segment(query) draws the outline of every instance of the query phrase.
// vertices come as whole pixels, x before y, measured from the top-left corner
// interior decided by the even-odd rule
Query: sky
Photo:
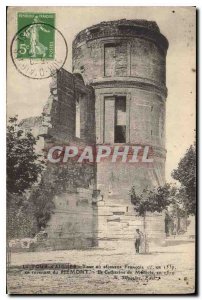
[[[195,8],[193,7],[33,7],[12,7],[8,9],[7,46],[7,116],[18,115],[19,119],[41,115],[42,109],[48,99],[50,79],[35,80],[24,76],[17,71],[11,59],[10,52],[10,44],[17,30],[17,12],[27,11],[56,13],[56,22],[55,27],[61,31],[67,41],[68,49],[68,55],[64,68],[70,72],[72,71],[72,51],[71,46],[74,38],[78,32],[99,22],[120,19],[144,19],[152,21],[156,21],[160,29],[161,33],[165,35],[169,42],[169,47],[167,55],[166,80],[166,85],[168,89],[168,96],[166,102],[166,147],[167,151],[166,168],[166,181],[173,181],[170,174],[173,169],[177,167],[178,163],[185,153],[187,148],[193,143],[195,138],[196,108],[196,65],[195,56],[196,48]]]

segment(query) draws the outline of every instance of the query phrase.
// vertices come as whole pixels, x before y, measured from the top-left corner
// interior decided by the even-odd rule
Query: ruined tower
[[[121,182],[121,189],[124,190],[124,183],[126,183],[126,188],[135,181],[138,187],[142,187],[147,184],[163,184],[165,177],[165,159],[166,155],[165,144],[165,104],[167,93],[166,84],[166,54],[168,46],[167,40],[160,32],[157,23],[143,20],[124,20],[108,22],[103,22],[81,31],[76,37],[73,43],[73,72],[82,74],[85,83],[94,87],[96,100],[96,140],[97,144],[128,144],[151,145],[154,152],[154,163],[153,168],[139,171],[132,168],[124,171],[123,166],[121,172],[116,180]],[[111,177],[116,177],[117,169],[109,169],[109,165],[106,165],[107,169],[98,165],[98,184],[101,188],[106,189],[107,184],[101,180],[101,176],[108,183],[114,185],[110,180]]]
[[[130,207],[129,190],[133,185],[139,191],[146,187],[164,184],[165,178],[165,161],[166,157],[165,140],[165,106],[167,94],[166,83],[166,55],[168,47],[168,41],[160,32],[156,22],[141,20],[123,20],[104,22],[90,27],[78,33],[73,43],[73,73],[81,74],[85,83],[92,86],[95,91],[95,107],[96,141],[97,145],[101,144],[113,146],[118,145],[137,145],[148,146],[152,147],[153,163],[149,165],[145,164],[130,165],[121,163],[114,163],[110,160],[97,164],[97,186],[103,197],[103,204],[100,204],[99,215],[99,222],[102,226],[100,236],[104,238],[120,235],[125,225],[130,226],[128,221],[132,212]],[[158,221],[154,224],[158,227]],[[114,222],[119,225],[114,226]]]
[[[165,183],[165,161],[166,157],[165,142],[165,108],[167,94],[166,83],[166,56],[168,45],[168,41],[161,33],[156,23],[144,20],[123,20],[98,23],[78,33],[73,42],[73,75],[62,68],[57,72],[50,86],[50,95],[44,108],[40,136],[44,138],[46,149],[60,145],[72,145],[82,148],[89,145],[106,146],[112,150],[119,146],[120,151],[129,147],[149,147],[152,162],[125,163],[121,160],[114,162],[110,155],[102,161],[82,164],[69,160],[64,164],[48,163],[45,181],[55,183],[55,189],[52,196],[55,206],[55,210],[46,227],[49,239],[47,244],[54,249],[83,249],[95,246],[115,248],[122,246],[126,248],[134,247],[134,235],[135,229],[140,228],[144,231],[142,218],[137,215],[130,200],[129,191],[133,185],[138,193],[145,188],[161,185]],[[147,233],[150,240],[161,241],[165,238],[165,226],[163,213],[155,213],[146,215],[147,223]],[[129,151],[126,158],[131,157]],[[138,158],[144,155],[140,153]]]

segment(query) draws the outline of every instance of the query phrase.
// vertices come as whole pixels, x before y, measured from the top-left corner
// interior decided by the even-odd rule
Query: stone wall
[[[93,193],[96,186],[96,166],[92,164],[87,164],[83,165],[72,160],[70,162],[54,164],[47,161],[47,168],[43,178],[44,184],[52,184],[54,187],[54,192],[52,200],[55,205],[55,209],[46,227],[48,235],[48,240],[47,245],[52,249],[83,249],[97,245],[97,227],[98,221],[97,212],[97,208],[93,201]],[[81,76],[75,74],[73,75],[63,69],[61,69],[56,75],[50,85],[50,95],[43,111],[43,119],[42,123],[43,127],[40,134],[44,139],[45,145],[44,147],[46,151],[53,146],[64,146],[69,144],[83,148],[87,145],[91,144],[95,144],[94,92],[92,88],[85,86]],[[80,107],[80,138],[76,137],[76,103],[79,97]]]
[[[99,247],[103,248],[122,249],[134,249],[134,237],[136,229],[140,229],[141,233],[146,234],[146,240],[150,248],[155,245],[159,245],[164,243],[165,235],[165,218],[164,213],[147,213],[145,220],[141,217],[134,211],[134,207],[129,203],[127,204],[122,201],[114,196],[112,196],[107,199],[107,201],[99,202],[98,209],[99,214],[98,231],[98,237]]]
[[[85,85],[81,75],[77,74],[73,75],[62,68],[53,79],[50,85],[50,95],[43,111],[43,128],[41,135],[47,139],[52,137],[54,139],[63,143],[74,142],[95,143],[95,131],[94,127],[95,122],[94,113],[94,92],[93,88]],[[81,106],[80,112],[81,134],[80,139],[76,139],[76,102],[78,98]]]
[[[76,193],[65,192],[55,195],[54,199],[55,207],[55,211],[47,225],[46,230],[48,234],[49,245],[53,250],[60,249],[83,249],[95,246],[97,245],[97,228],[98,224],[97,215],[97,206],[92,203],[92,196],[93,190],[89,188],[87,189],[83,189],[79,188]]]

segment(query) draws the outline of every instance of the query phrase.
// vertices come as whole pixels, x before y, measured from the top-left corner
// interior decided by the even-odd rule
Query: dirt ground
[[[113,250],[101,249],[58,251],[19,253],[12,253],[11,260],[7,277],[7,288],[9,294],[170,294],[193,293],[195,290],[195,255],[194,242],[184,244],[157,248],[148,254],[142,254],[136,255],[132,249],[119,249]]]

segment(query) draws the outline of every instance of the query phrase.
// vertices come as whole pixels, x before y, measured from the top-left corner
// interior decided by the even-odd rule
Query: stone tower
[[[153,163],[149,165],[145,164],[130,165],[122,163],[113,163],[109,160],[97,164],[97,186],[103,197],[103,204],[100,204],[100,215],[98,223],[102,224],[100,238],[112,238],[111,232],[117,236],[122,235],[124,227],[132,225],[126,221],[130,219],[132,211],[128,194],[131,187],[135,186],[139,191],[145,187],[164,184],[165,178],[165,161],[166,157],[165,142],[165,104],[167,95],[166,80],[166,55],[168,47],[168,41],[160,32],[156,22],[141,20],[130,20],[122,19],[98,24],[90,27],[78,33],[73,43],[73,73],[81,74],[85,83],[92,86],[95,91],[95,107],[96,141],[97,145],[101,144],[113,146],[118,145],[135,145],[148,146],[152,147]],[[157,220],[154,227],[159,226]]]
[[[94,87],[96,99],[96,140],[97,144],[124,145],[122,144],[135,145],[149,145],[153,148],[154,162],[153,167],[145,170],[141,167],[139,171],[137,167],[128,169],[124,173],[124,166],[121,167],[120,174],[117,174],[117,163],[109,169],[109,165],[98,167],[98,184],[100,188],[106,189],[107,184],[113,186],[112,177],[116,182],[120,181],[122,190],[130,184],[135,183],[139,188],[149,184],[163,184],[165,177],[165,159],[166,155],[165,144],[165,104],[167,93],[165,82],[166,80],[166,54],[168,46],[167,40],[160,32],[157,23],[143,20],[123,20],[104,22],[81,31],[76,37],[73,43],[73,72],[82,74],[85,83]],[[107,182],[102,182],[101,178]]]

